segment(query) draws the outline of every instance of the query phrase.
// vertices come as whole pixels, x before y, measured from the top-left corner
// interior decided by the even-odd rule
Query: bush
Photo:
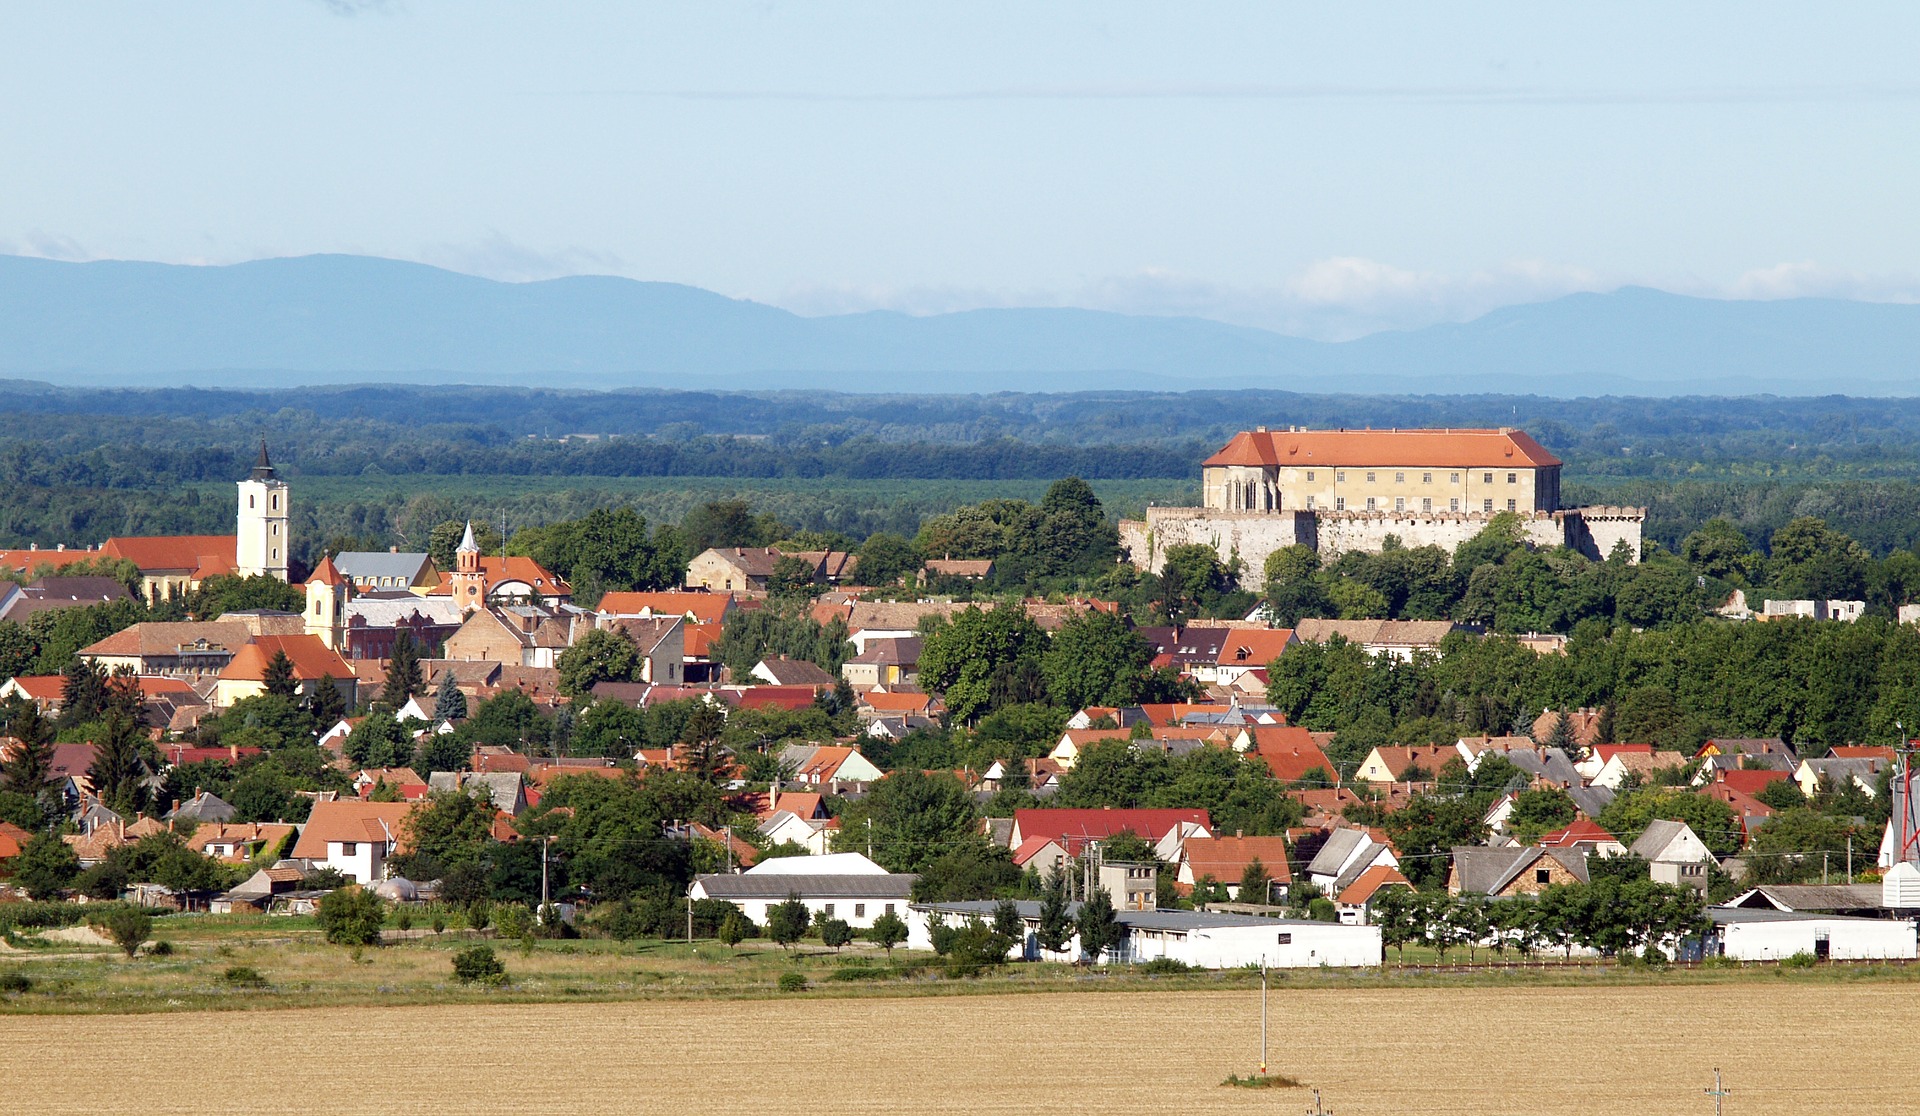
[[[146,940],[152,929],[152,917],[141,910],[128,905],[107,913],[100,925],[119,948],[130,958],[136,954],[139,948]]]
[[[225,969],[220,978],[221,982],[232,987],[255,988],[265,988],[268,982],[257,970],[250,966],[236,965]]]
[[[165,957],[173,955],[174,949],[168,940],[155,940],[149,950],[149,955]]]
[[[411,931],[413,924],[413,915],[410,910],[403,908],[396,914],[395,924],[398,929],[403,932]]]
[[[434,934],[439,935],[445,931],[446,927],[446,921],[445,916],[439,913],[435,913],[431,922],[431,927]]]
[[[452,960],[453,977],[462,984],[479,983],[496,986],[506,983],[506,969],[490,946],[479,945],[457,952]]]
[[[492,916],[492,906],[489,901],[482,899],[473,902],[467,907],[466,916],[468,926],[476,931],[484,931],[490,923]]]
[[[970,918],[965,924],[953,930],[947,938],[946,971],[949,978],[956,979],[977,976],[986,969],[1003,965],[1013,944],[1012,940],[976,918]]]
[[[784,993],[805,992],[809,987],[809,983],[804,974],[797,972],[788,972],[782,974],[778,979],[778,990]]]
[[[1172,975],[1199,971],[1196,967],[1172,958],[1161,957],[1145,962],[1137,967],[1138,972],[1151,975]]]
[[[319,905],[318,919],[328,943],[354,946],[377,945],[381,939],[381,929],[385,919],[385,903],[370,891],[356,887],[337,890],[324,895]]]
[[[1782,969],[1809,969],[1815,967],[1817,960],[1813,954],[1803,951],[1781,960],[1780,965]]]
[[[32,981],[23,973],[16,971],[10,970],[0,974],[0,994],[22,994],[32,991]]]

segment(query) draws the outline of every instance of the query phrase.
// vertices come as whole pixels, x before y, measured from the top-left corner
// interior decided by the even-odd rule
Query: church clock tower
[[[259,459],[247,478],[238,482],[238,511],[235,565],[238,576],[271,576],[287,582],[290,539],[288,535],[288,485],[278,478],[268,456],[266,442],[262,440]]]
[[[449,576],[451,594],[455,602],[463,612],[469,612],[485,607],[486,580],[480,559],[480,552],[469,520],[462,540],[455,551],[455,569]]]

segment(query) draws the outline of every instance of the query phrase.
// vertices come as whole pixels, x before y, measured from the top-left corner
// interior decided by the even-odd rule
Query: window
[[[1535,883],[1544,885],[1550,883],[1550,870],[1546,868],[1540,868],[1535,870]]]
[[[1449,511],[1456,512],[1460,511],[1460,502],[1459,498],[1455,497],[1449,499]]]
[[[1289,945],[1292,941],[1292,936],[1290,932],[1282,932],[1277,935],[1277,944],[1284,945]]]
[[[1395,484],[1401,484],[1405,483],[1405,472],[1395,472]]]
[[[1305,473],[1305,479],[1309,482],[1315,481],[1316,477],[1315,471],[1310,470]]]
[[[341,846],[342,851],[342,855],[349,856],[357,855],[357,842],[343,842]]]
[[[1483,511],[1489,513],[1493,512],[1493,503],[1492,499],[1485,499],[1483,502]]]
[[[1405,499],[1400,497],[1396,497],[1394,502],[1395,506],[1394,509],[1397,513],[1405,510]]]
[[[1310,511],[1315,509],[1315,498],[1310,495],[1306,499],[1305,508]]]
[[[1422,484],[1433,484],[1433,474],[1430,472],[1424,472],[1422,475]]]
[[[1346,507],[1346,502],[1345,497],[1336,497],[1335,506],[1335,510],[1340,511],[1344,511]]]
[[[1432,498],[1422,498],[1422,511],[1430,513],[1432,510]]]
[[[1517,483],[1517,473],[1513,472],[1509,472],[1507,475],[1507,484],[1513,484]]]
[[[1506,511],[1513,511],[1517,510],[1516,505],[1516,500],[1512,499],[1508,499],[1506,502]]]
[[[251,494],[248,495],[248,506],[250,510],[255,507],[255,497]]]
[[[278,530],[278,524],[274,523],[270,525],[270,534],[277,536]]]
[[[1376,507],[1376,499],[1370,496],[1366,498],[1366,510],[1373,511]]]
[[[1493,484],[1493,473],[1488,473],[1481,476],[1480,481],[1481,484]]]
[[[1367,483],[1374,483],[1376,480],[1376,474],[1370,470],[1366,475],[1366,479]]]
[[[1336,471],[1336,483],[1345,483],[1345,474],[1344,470]]]
[[[278,506],[278,498],[277,494],[270,497],[270,508],[277,510]]]
[[[1456,484],[1460,483],[1460,473],[1456,471],[1449,474],[1449,483]]]
[[[891,903],[886,903],[884,909],[884,913],[887,915],[893,915],[895,912],[895,904]]]
[[[835,909],[835,905],[831,903],[823,904],[822,913],[823,918],[830,919],[834,917]]]
[[[856,903],[854,907],[854,916],[857,918],[863,918],[865,915],[865,903]]]

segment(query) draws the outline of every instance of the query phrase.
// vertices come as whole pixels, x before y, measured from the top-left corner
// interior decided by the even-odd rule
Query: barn
[[[1824,960],[1866,960],[1915,959],[1920,950],[1914,921],[1906,919],[1878,919],[1795,911],[1720,907],[1707,910],[1715,929],[1710,951],[1733,960],[1752,961],[1779,960],[1803,954]]]
[[[1379,966],[1384,958],[1379,927],[1196,911],[1164,910],[1118,910],[1115,917],[1124,932],[1119,947],[1101,956],[1100,963],[1141,963],[1164,957],[1201,968],[1222,969],[1254,965],[1282,968]],[[991,901],[914,904],[908,947],[931,949],[930,924],[937,918],[952,924],[973,917],[991,921],[997,904]],[[1037,940],[1041,904],[1031,900],[1016,903],[1027,931],[1015,951],[1025,959],[1074,960],[1080,955],[1077,938],[1060,954],[1043,954]],[[1068,907],[1073,914],[1080,904]]]

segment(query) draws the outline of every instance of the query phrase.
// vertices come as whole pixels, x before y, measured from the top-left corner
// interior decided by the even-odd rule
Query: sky
[[[582,272],[686,283],[811,314],[1048,305],[1199,316],[1329,339],[1471,317],[1497,306],[1634,283],[1711,297],[1920,299],[1920,4],[1702,4],[871,3],[494,3],[487,0],[216,0],[67,4],[0,0],[0,253],[210,263],[325,252],[378,254],[516,282]]]

